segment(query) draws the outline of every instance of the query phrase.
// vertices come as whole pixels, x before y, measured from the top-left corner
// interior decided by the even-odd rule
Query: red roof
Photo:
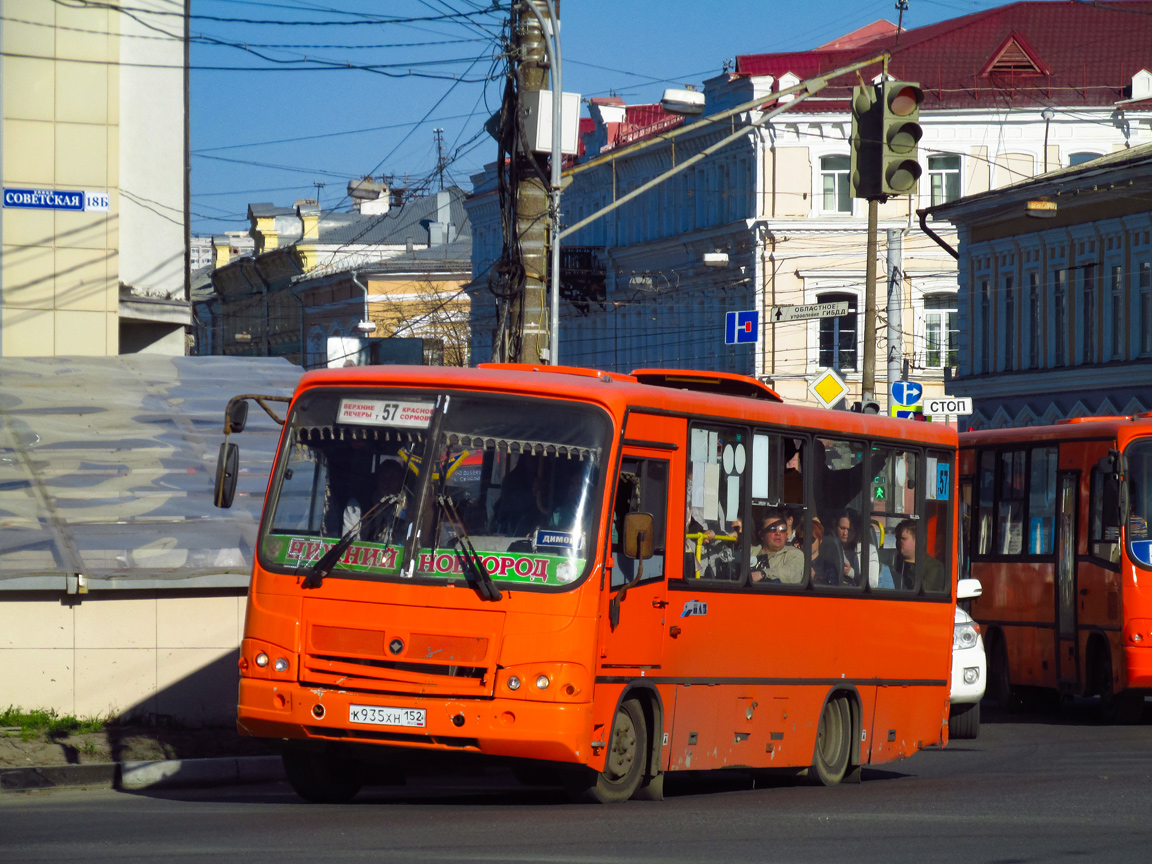
[[[857,38],[883,21],[809,52],[745,55],[737,57],[736,75],[779,77],[789,71],[804,80],[886,50],[892,54],[888,72],[898,80],[918,81],[926,93],[922,110],[1040,105],[1109,106],[1127,97],[1132,75],[1152,64],[1152,0],[1120,0],[1096,7],[1076,0],[1021,2],[894,34],[890,32],[860,43]],[[855,74],[836,79],[820,95],[847,100],[857,79]],[[828,102],[807,102],[793,110],[828,111]],[[880,73],[880,66],[861,72],[866,80]]]

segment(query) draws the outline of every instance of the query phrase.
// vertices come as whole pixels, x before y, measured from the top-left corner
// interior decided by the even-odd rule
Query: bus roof
[[[961,447],[966,447],[1022,441],[1065,440],[1092,438],[1118,438],[1152,434],[1152,412],[1126,416],[1082,417],[1062,419],[1051,425],[1001,428],[963,432],[960,436]]]
[[[298,390],[322,386],[366,387],[382,385],[498,391],[528,396],[550,396],[595,402],[620,417],[628,408],[677,415],[693,414],[723,420],[767,423],[855,435],[914,440],[947,447],[957,446],[956,431],[950,426],[786,404],[772,389],[753,378],[733,374],[684,370],[638,370],[631,375],[577,367],[511,364],[485,364],[475,368],[395,365],[350,367],[311,371],[302,378]]]

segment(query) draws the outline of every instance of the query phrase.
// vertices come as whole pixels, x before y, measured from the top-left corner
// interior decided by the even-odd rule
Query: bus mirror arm
[[[1126,461],[1122,453],[1116,449],[1111,449],[1107,455],[1100,458],[1097,464],[1097,471],[1105,475],[1105,480],[1102,507],[1106,528],[1120,529],[1128,522],[1128,487],[1126,479]]]

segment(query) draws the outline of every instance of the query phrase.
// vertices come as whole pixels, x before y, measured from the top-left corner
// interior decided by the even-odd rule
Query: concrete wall
[[[230,723],[235,718],[238,647],[241,639],[245,608],[245,593],[236,589],[207,592],[177,591],[111,591],[86,595],[49,595],[45,592],[14,591],[0,594],[0,703],[28,709],[49,709],[81,717],[132,717],[167,716],[189,725]]]

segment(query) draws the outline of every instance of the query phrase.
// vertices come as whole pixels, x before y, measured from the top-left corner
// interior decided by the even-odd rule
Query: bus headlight
[[[505,696],[510,697],[514,692],[517,699],[553,702],[588,702],[592,692],[592,677],[583,665],[571,663],[535,663],[510,666],[501,672]]]
[[[254,659],[256,665],[261,668],[267,667],[269,663],[269,658],[267,654],[263,652],[259,652]]]
[[[289,663],[287,659],[282,657],[276,659],[273,667],[276,672],[280,672],[282,673],[288,671],[289,667]]]

